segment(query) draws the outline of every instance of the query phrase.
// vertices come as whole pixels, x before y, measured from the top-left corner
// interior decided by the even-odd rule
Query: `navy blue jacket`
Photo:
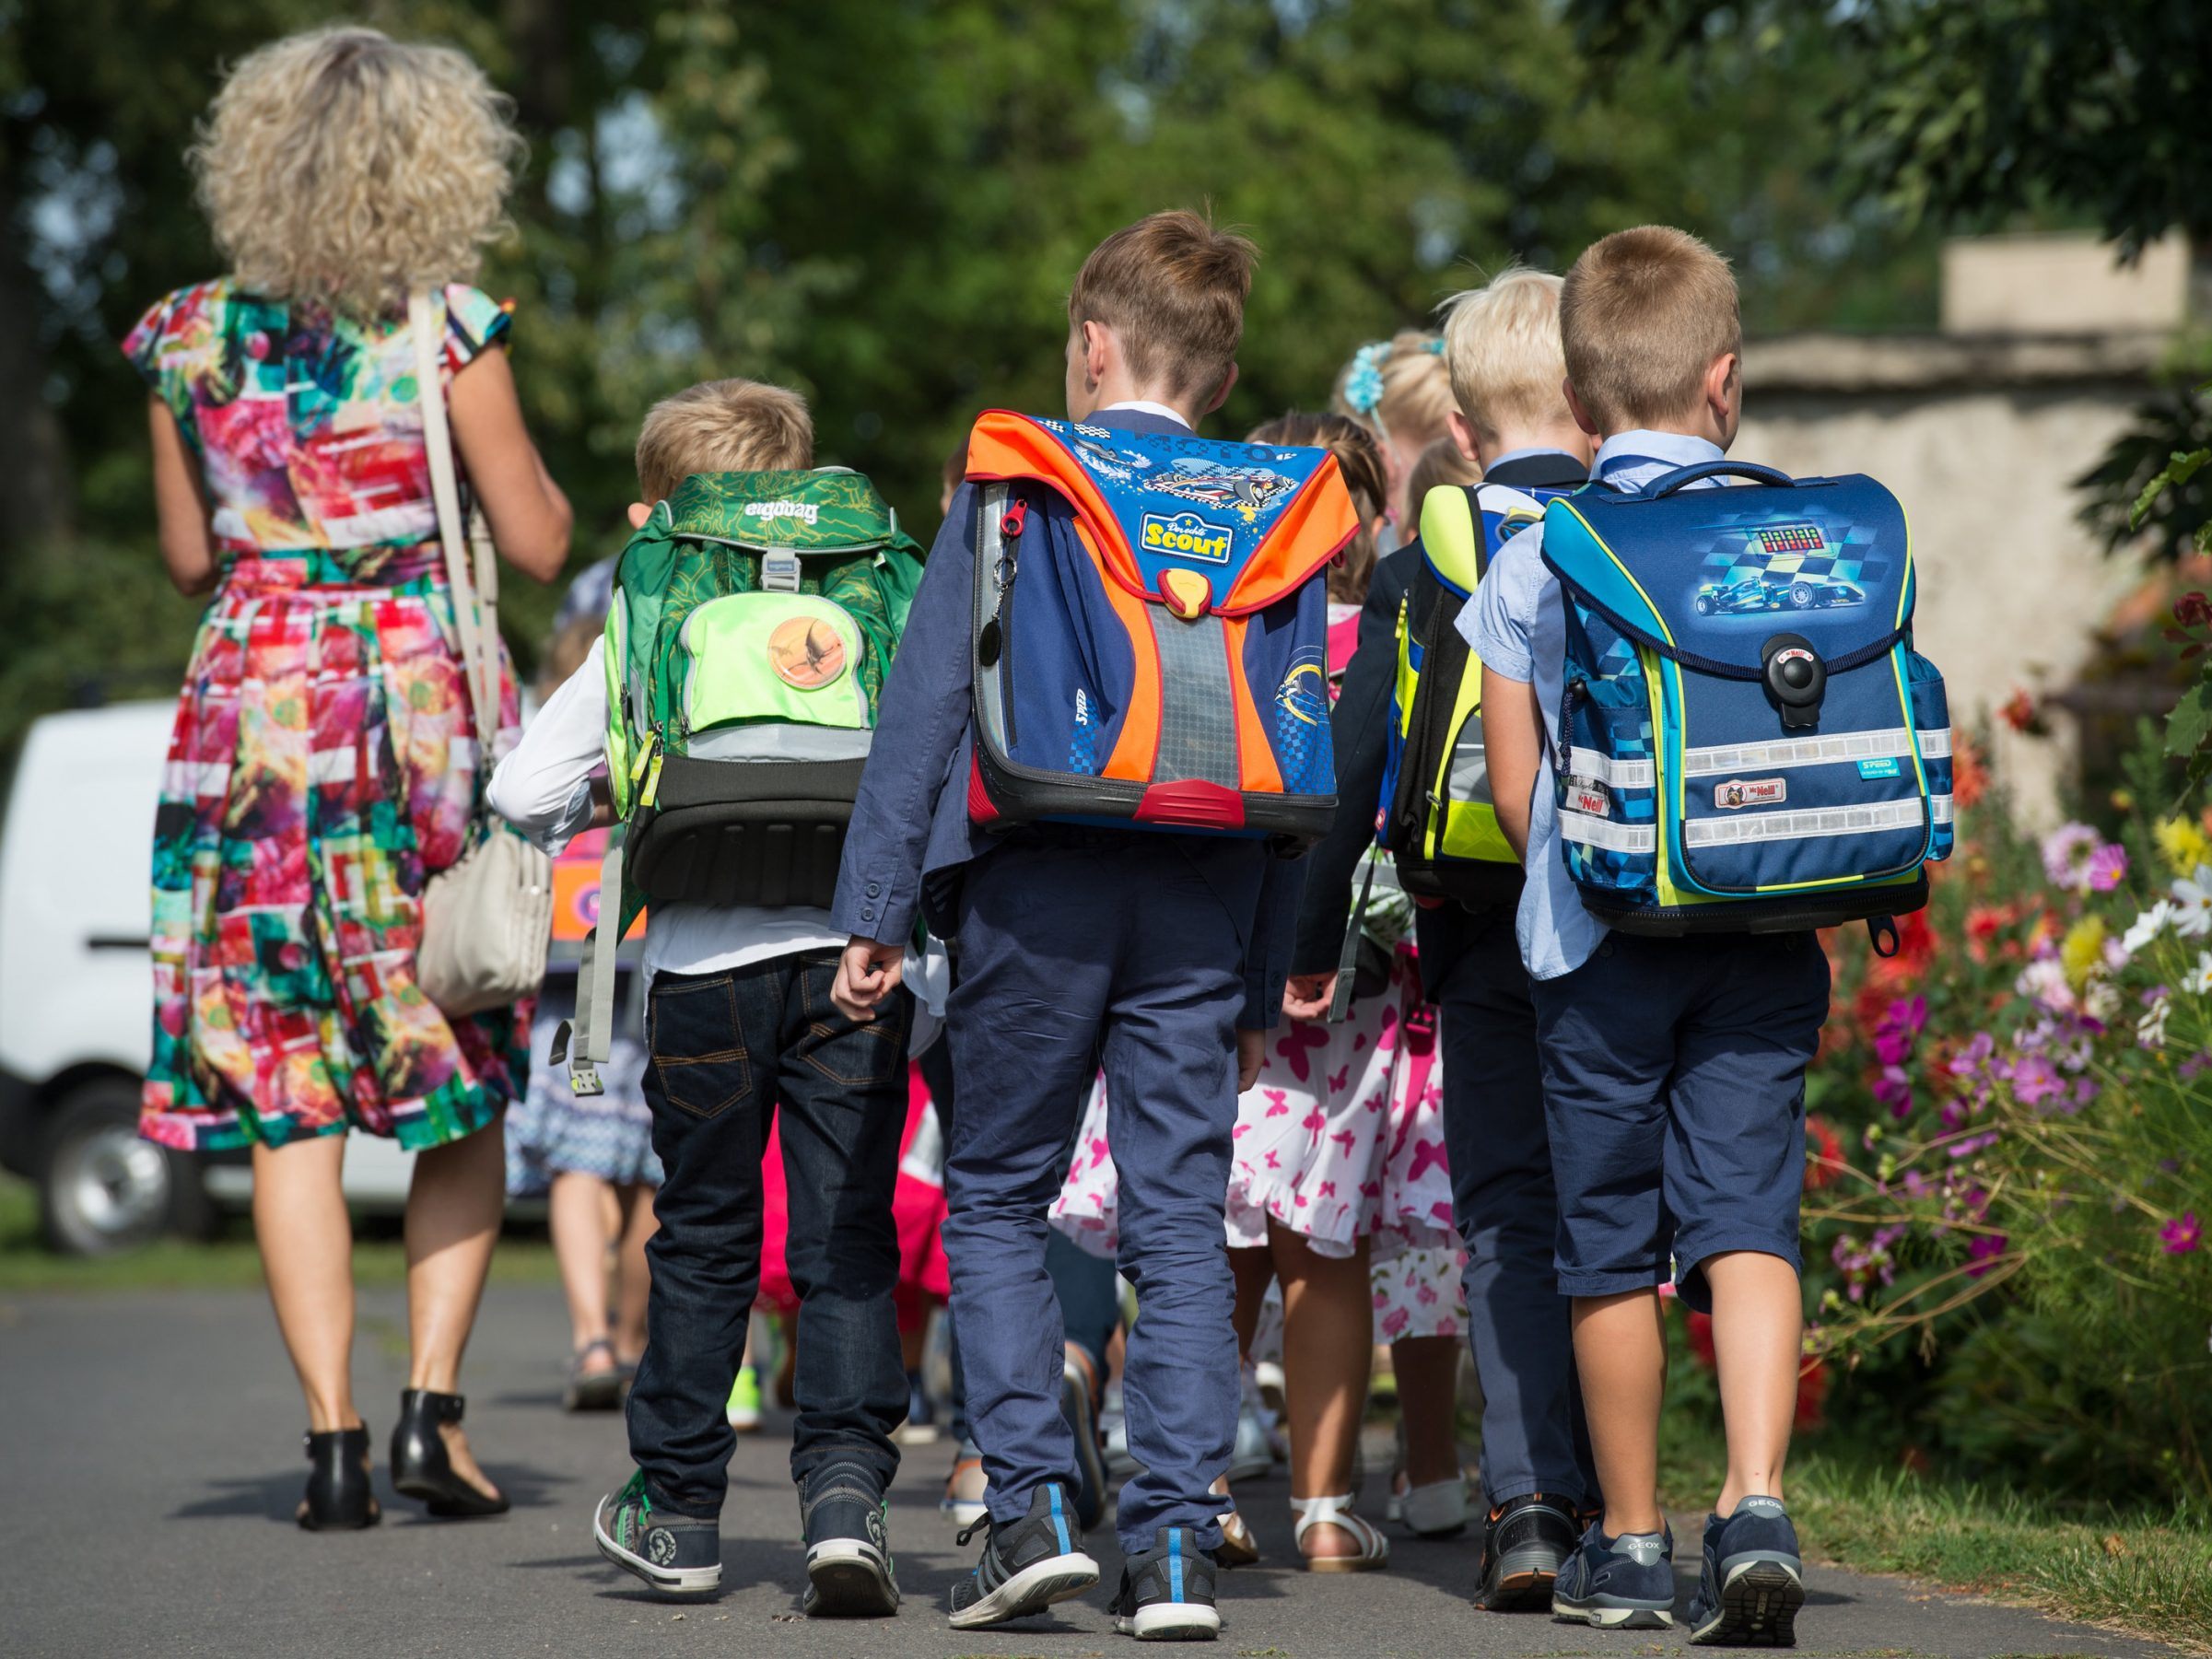
[[[932,548],[879,705],[879,721],[847,836],[831,921],[836,929],[888,942],[909,939],[919,917],[940,938],[956,931],[960,878],[967,864],[989,855],[1006,836],[974,824],[966,808],[974,735],[971,724],[975,485],[962,485]],[[1129,834],[1160,843],[1162,857],[1192,857],[1223,900],[1245,940],[1246,1008],[1239,1024],[1264,1030],[1277,1023],[1295,924],[1301,865],[1274,858],[1260,842],[1132,830]],[[1140,410],[1106,410],[1090,416],[1090,424],[1138,433],[1165,434],[1185,430],[1178,424]]]
[[[1391,695],[1397,666],[1396,629],[1400,605],[1423,556],[1416,539],[1377,562],[1360,619],[1357,641],[1330,718],[1340,804],[1333,829],[1308,855],[1291,971],[1302,975],[1329,973],[1337,966],[1353,898],[1352,885],[1361,858],[1372,843],[1388,745]],[[1445,905],[1415,908],[1416,940],[1424,990],[1432,997],[1480,931],[1501,915],[1511,924],[1511,907]],[[1587,469],[1564,453],[1546,450],[1504,461],[1485,480],[1513,487],[1565,487],[1586,481]]]

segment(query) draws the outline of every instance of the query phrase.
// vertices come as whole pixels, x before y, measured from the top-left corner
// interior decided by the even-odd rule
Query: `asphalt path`
[[[0,1654],[408,1659],[417,1655],[813,1655],[1087,1659],[1139,1650],[1113,1633],[1104,1607],[1119,1560],[1106,1531],[1089,1541],[1107,1574],[1102,1591],[1047,1618],[989,1632],[952,1632],[941,1612],[949,1586],[972,1560],[935,1506],[950,1450],[913,1446],[892,1500],[892,1537],[907,1602],[896,1619],[829,1624],[799,1615],[803,1564],[781,1418],[739,1446],[723,1527],[724,1590],[714,1602],[673,1606],[598,1558],[589,1536],[592,1502],[628,1473],[619,1417],[566,1417],[556,1404],[566,1322],[553,1288],[495,1287],[469,1356],[469,1426],[477,1453],[516,1501],[500,1520],[435,1524],[390,1491],[382,1458],[404,1373],[404,1308],[396,1292],[365,1295],[356,1373],[375,1446],[385,1523],[364,1535],[310,1536],[290,1521],[304,1478],[299,1400],[264,1301],[243,1291],[0,1299]],[[1223,1577],[1223,1659],[1666,1654],[1684,1646],[1680,1633],[1603,1633],[1535,1616],[1489,1616],[1469,1607],[1475,1545],[1397,1538],[1389,1571],[1320,1578],[1297,1571],[1281,1478],[1240,1489],[1267,1560]],[[2108,1655],[2130,1659],[2176,1651],[1893,1580],[1816,1568],[1798,1628],[1801,1653],[1890,1656]],[[1682,1603],[1694,1588],[1694,1527],[1678,1520]]]

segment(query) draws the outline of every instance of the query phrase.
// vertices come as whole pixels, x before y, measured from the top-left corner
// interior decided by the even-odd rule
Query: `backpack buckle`
[[[797,554],[788,549],[773,549],[764,552],[760,565],[760,582],[762,591],[796,593],[802,590],[802,563]]]
[[[1780,634],[1770,638],[1762,647],[1762,672],[1767,692],[1781,716],[1785,730],[1816,730],[1827,679],[1827,668],[1808,639],[1795,634]]]

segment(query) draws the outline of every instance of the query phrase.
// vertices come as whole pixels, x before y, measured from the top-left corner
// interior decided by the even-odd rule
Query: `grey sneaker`
[[[1671,1629],[1674,1595],[1670,1531],[1605,1537],[1599,1522],[1592,1522],[1557,1575],[1552,1587],[1552,1612],[1556,1618],[1584,1622],[1603,1629]]]
[[[1186,1528],[1158,1529],[1153,1548],[1127,1558],[1122,1580],[1111,1607],[1116,1630],[1143,1641],[1213,1641],[1223,1625],[1215,1604],[1216,1564],[1197,1545],[1195,1532]]]
[[[965,1545],[978,1526],[990,1529],[982,1555],[973,1573],[954,1585],[950,1597],[950,1623],[957,1630],[986,1628],[1040,1613],[1053,1604],[1083,1594],[1098,1583],[1099,1565],[1081,1548],[1073,1504],[1059,1483],[1049,1483],[1035,1490],[1026,1517],[1001,1526],[987,1518],[959,1534]]]
[[[594,1512],[593,1537],[601,1556],[636,1575],[661,1593],[672,1595],[707,1595],[720,1588],[720,1566],[718,1521],[679,1515],[652,1506],[641,1469],[618,1491],[602,1498]]]
[[[887,1538],[887,1504],[871,1472],[852,1463],[833,1463],[816,1469],[801,1487],[802,1520],[808,1583],[802,1608],[809,1617],[884,1617],[895,1614],[901,1599]]]
[[[1757,1495],[1742,1498],[1728,1519],[1710,1515],[1704,1525],[1701,1585],[1689,1613],[1691,1642],[1704,1645],[1793,1647],[1795,1617],[1806,1600],[1797,1537],[1780,1500]]]

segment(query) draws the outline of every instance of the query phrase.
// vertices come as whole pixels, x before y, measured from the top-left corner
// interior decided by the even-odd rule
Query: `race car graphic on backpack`
[[[1721,461],[1676,470],[1634,491],[1596,487],[1548,504],[1541,555],[1566,599],[1565,662],[1554,765],[1562,856],[1586,907],[1613,928],[1644,934],[1797,930],[1865,917],[1881,940],[1891,918],[1926,903],[1925,863],[1949,857],[1952,840],[1951,734],[1942,676],[1912,645],[1915,580],[1904,515],[1888,490],[1865,476],[1795,480],[1768,469]],[[1785,595],[1784,605],[1734,611],[1711,602],[1749,581]],[[1722,474],[1755,481],[1726,490],[1684,487]],[[1821,604],[1819,583],[1852,595]]]
[[[1111,433],[994,410],[977,421],[967,453],[977,516],[973,707],[976,739],[968,800],[972,819],[999,828],[1038,820],[1313,841],[1327,831],[1337,806],[1328,715],[1325,567],[1357,530],[1356,515],[1331,456],[1324,450],[1267,450],[1177,435]],[[1077,445],[1105,438],[1151,462],[1134,483],[1113,478]],[[1193,503],[1162,510],[1161,495]]]

